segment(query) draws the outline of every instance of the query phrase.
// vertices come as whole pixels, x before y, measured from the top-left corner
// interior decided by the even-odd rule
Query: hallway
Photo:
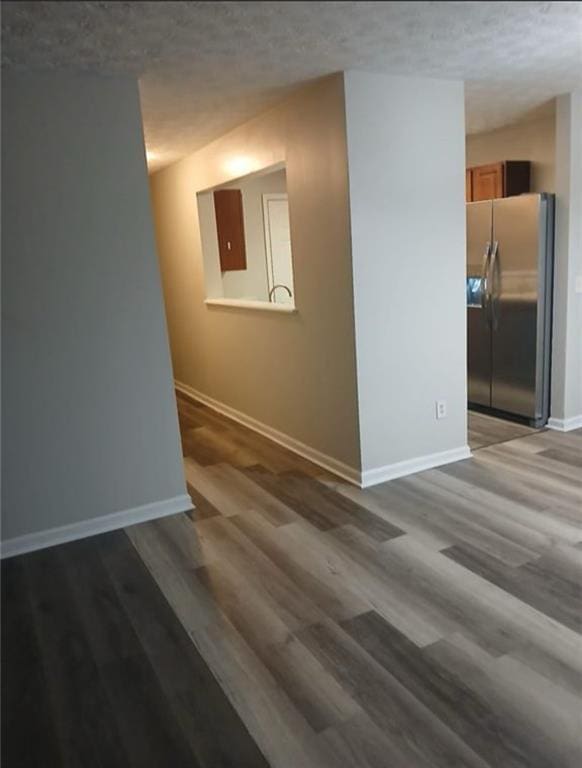
[[[265,766],[263,756],[273,768],[489,766],[574,767],[582,760],[580,697],[582,693],[582,432],[539,432],[479,450],[473,458],[361,491],[337,480],[267,440],[200,405],[178,397],[188,487],[197,508],[189,515],[178,515],[102,536],[9,560],[2,565],[8,592],[27,584],[29,608],[8,631],[13,645],[24,637],[40,659],[36,678],[44,693],[32,708],[14,706],[6,731],[14,751],[16,734],[33,733],[27,748],[56,756],[42,765],[70,764],[82,734],[110,765],[159,766],[160,749],[172,766]],[[108,736],[82,730],[88,706]],[[142,693],[137,700],[120,697],[120,674]],[[142,727],[134,733],[126,718],[139,700]],[[56,647],[66,648],[57,680],[52,667]],[[12,671],[8,684],[15,702],[18,673]],[[122,655],[113,668],[109,661],[115,652]]]

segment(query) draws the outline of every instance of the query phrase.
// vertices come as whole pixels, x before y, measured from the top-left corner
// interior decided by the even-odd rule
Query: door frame
[[[272,253],[270,233],[270,216],[268,203],[272,200],[286,200],[288,204],[288,194],[286,193],[263,193],[262,198],[264,229],[266,263],[267,269],[268,294],[274,286],[274,274],[272,258]]]

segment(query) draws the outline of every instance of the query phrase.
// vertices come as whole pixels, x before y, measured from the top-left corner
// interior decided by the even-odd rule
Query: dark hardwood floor
[[[248,766],[265,768],[268,764],[124,532],[117,531],[4,561],[2,566],[3,606],[3,766],[112,766],[203,766],[208,768]]]
[[[3,562],[3,766],[270,766],[274,768],[568,768],[582,765],[582,430],[565,434],[539,431],[479,449],[471,459],[364,490],[356,489],[202,406],[178,398],[187,483],[196,506],[194,511]]]

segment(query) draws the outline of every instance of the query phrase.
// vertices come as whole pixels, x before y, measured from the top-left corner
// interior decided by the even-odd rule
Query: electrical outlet
[[[436,400],[436,418],[439,419],[445,418],[447,414],[446,401],[444,400]]]

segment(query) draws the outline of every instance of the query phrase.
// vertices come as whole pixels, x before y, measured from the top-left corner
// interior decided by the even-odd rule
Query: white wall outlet
[[[446,400],[436,400],[436,418],[441,419],[446,417],[447,413]]]

